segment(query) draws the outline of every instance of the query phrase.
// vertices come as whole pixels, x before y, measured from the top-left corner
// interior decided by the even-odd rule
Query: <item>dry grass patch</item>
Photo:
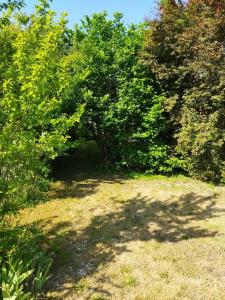
[[[195,300],[204,299],[225,299],[225,189],[208,185],[200,182],[185,178],[165,178],[124,180],[126,179],[93,177],[92,179],[60,181],[54,183],[49,194],[49,201],[30,210],[22,211],[22,219],[24,223],[35,223],[45,231],[48,242],[55,255],[53,274],[48,287],[48,299],[102,299],[147,300],[191,299]]]

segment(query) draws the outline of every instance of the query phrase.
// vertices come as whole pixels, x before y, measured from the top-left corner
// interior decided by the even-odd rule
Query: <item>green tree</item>
[[[99,146],[104,158],[105,162],[111,163],[117,163],[123,166],[148,170],[152,172],[164,171],[169,168],[168,153],[168,149],[166,142],[163,138],[166,134],[164,118],[163,103],[164,99],[151,71],[140,62],[139,54],[143,46],[143,35],[145,24],[139,26],[133,25],[126,27],[122,20],[122,14],[116,12],[113,19],[108,19],[107,14],[104,12],[83,19],[81,26],[77,26],[75,33],[75,51],[79,50],[83,54],[84,66],[87,70],[88,74],[84,82],[84,86],[89,92],[84,100],[86,104],[82,122]]]
[[[28,203],[32,203],[40,197],[41,193],[46,187],[46,179],[48,172],[48,161],[54,158],[66,148],[67,134],[69,128],[78,122],[82,108],[77,104],[75,113],[67,114],[61,111],[65,101],[74,93],[75,84],[83,76],[76,72],[77,57],[75,52],[69,53],[67,46],[64,42],[67,35],[66,21],[63,15],[58,22],[54,21],[55,13],[49,9],[49,2],[41,0],[36,7],[35,13],[29,17],[29,26],[24,26],[19,17],[9,24],[5,24],[1,29],[0,40],[1,49],[0,58],[0,170],[0,216],[4,217],[7,213],[16,211]]]

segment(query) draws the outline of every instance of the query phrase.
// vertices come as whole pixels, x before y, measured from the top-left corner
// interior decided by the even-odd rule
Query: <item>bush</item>
[[[74,41],[74,50],[79,49],[83,58],[83,66],[87,71],[87,76],[83,83],[83,87],[87,90],[86,97],[82,100],[85,104],[85,110],[81,120],[82,125],[99,146],[105,163],[125,168],[130,168],[142,170],[151,170],[152,173],[169,170],[167,162],[171,155],[167,138],[167,132],[164,105],[165,98],[157,82],[149,69],[141,63],[139,55],[143,47],[145,25],[132,25],[127,28],[124,24],[120,13],[115,13],[112,20],[107,19],[107,13],[100,13],[83,19],[81,25],[76,27]]]

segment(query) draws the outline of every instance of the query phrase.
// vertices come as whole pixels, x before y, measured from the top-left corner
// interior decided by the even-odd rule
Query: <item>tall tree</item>
[[[225,160],[225,67],[225,54],[224,50],[225,34],[223,29],[225,25],[225,2],[213,0],[192,0],[173,4],[168,1],[162,6],[158,18],[153,21],[149,22],[149,28],[146,34],[146,44],[143,56],[145,63],[149,65],[160,82],[167,95],[166,109],[169,113],[169,118],[173,122],[167,122],[177,140],[177,151],[185,157],[190,173],[200,178],[218,182],[224,180]]]
[[[139,54],[143,46],[143,40],[144,24],[138,26],[132,25],[128,28],[124,25],[121,13],[116,13],[113,19],[109,20],[106,13],[100,13],[83,19],[81,26],[78,26],[75,32],[75,45],[79,47],[79,51],[83,54],[84,64],[88,71],[88,75],[84,83],[89,92],[86,101],[85,112],[82,119],[84,125],[88,130],[99,146],[105,161],[111,163],[139,169],[149,170],[149,172],[157,172],[166,168],[168,156],[168,148],[162,137],[165,132],[164,114],[162,104],[164,99],[151,71],[140,62]]]
[[[76,53],[69,53],[64,42],[67,32],[66,21],[63,15],[58,22],[54,20],[55,13],[49,9],[48,1],[40,1],[36,8],[35,13],[30,16],[29,26],[25,27],[20,23],[20,19],[4,25],[1,30],[0,39],[1,50],[0,55],[0,68],[1,72],[0,79],[0,188],[0,217],[9,212],[16,211],[20,207],[37,199],[45,186],[48,170],[47,161],[57,156],[66,146],[68,129],[79,121],[80,108],[78,104],[72,114],[65,114],[62,110],[64,103],[73,91],[80,75],[76,70]]]

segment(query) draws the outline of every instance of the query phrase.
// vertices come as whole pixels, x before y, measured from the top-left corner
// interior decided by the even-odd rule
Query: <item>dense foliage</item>
[[[224,45],[225,41],[224,27],[225,23],[225,1],[190,0],[186,4],[174,1],[163,1],[158,19],[149,23],[149,29],[146,35],[146,44],[144,56],[144,61],[153,71],[167,95],[167,100],[164,107],[168,112],[168,124],[176,140],[176,150],[181,153],[187,162],[190,174],[205,180],[217,182],[224,181],[225,159],[225,73],[224,65],[225,61]]]
[[[23,230],[11,228],[7,221],[8,215],[16,212],[21,208],[34,203],[41,199],[43,194],[47,187],[48,162],[66,149],[67,131],[78,122],[82,109],[78,104],[72,114],[66,114],[62,109],[64,104],[74,91],[76,85],[82,77],[82,73],[76,71],[76,64],[78,60],[75,52],[68,53],[66,20],[63,15],[58,22],[54,21],[55,13],[50,10],[48,2],[43,0],[39,2],[33,15],[27,16],[21,13],[14,13],[11,2],[6,5],[1,20],[0,43],[1,50],[0,55],[0,218],[1,238],[0,254],[2,270],[0,273],[2,297],[6,299],[31,299],[30,292],[25,293],[24,288],[29,286],[33,294],[39,293],[46,279],[50,263],[48,256],[43,255],[37,243],[36,247],[30,243],[26,243],[20,248],[19,240],[23,243]],[[17,234],[16,246],[10,243],[14,229]]]
[[[67,54],[67,46],[64,42],[66,35],[66,23],[64,17],[57,23],[53,22],[54,14],[45,2],[36,7],[36,13],[28,18],[18,15],[14,23],[4,26],[1,31],[0,42],[1,47],[0,62],[0,86],[1,90],[0,99],[0,150],[1,154],[0,161],[0,175],[1,196],[0,215],[2,216],[10,211],[17,210],[20,205],[27,201],[31,202],[37,198],[40,191],[44,188],[45,180],[48,170],[46,162],[54,157],[64,149],[68,130],[79,118],[79,113],[75,112],[67,116],[62,110],[63,104],[73,90],[76,73],[69,73],[68,69],[72,70],[76,63],[75,54]]]
[[[161,171],[167,171],[172,169],[172,162],[169,158],[169,149],[167,145],[166,136],[165,119],[163,107],[164,98],[156,81],[150,70],[140,62],[139,55],[142,50],[143,42],[144,25],[137,26],[133,25],[126,27],[122,20],[122,15],[116,12],[113,19],[108,21],[106,12],[100,14],[96,14],[91,18],[87,17],[83,19],[81,26],[77,26],[75,32],[75,49],[82,53],[83,61],[83,67],[87,69],[88,75],[83,83],[83,88],[87,89],[89,93],[84,100],[86,107],[82,120],[82,124],[97,143],[102,153],[104,161],[111,164],[116,163],[121,166],[125,166],[131,168],[143,169],[153,173]]]
[[[36,228],[10,227],[8,221],[10,215],[29,205],[36,203],[42,198],[48,186],[49,178],[49,163],[79,141],[84,139],[95,141],[102,153],[103,163],[121,168],[146,172],[153,174],[162,173],[186,172],[190,175],[209,181],[219,183],[225,182],[225,32],[225,2],[216,0],[193,0],[185,1],[165,0],[160,2],[157,19],[142,24],[126,26],[120,13],[115,13],[113,18],[109,19],[106,12],[84,17],[80,25],[76,25],[74,29],[68,29],[65,14],[57,19],[47,0],[39,0],[34,13],[29,16],[21,12],[24,1],[9,0],[0,4],[0,206],[0,235],[2,239],[0,246],[0,262],[1,298],[29,299],[40,294],[48,275],[51,259],[43,250],[40,232],[35,232]]]

